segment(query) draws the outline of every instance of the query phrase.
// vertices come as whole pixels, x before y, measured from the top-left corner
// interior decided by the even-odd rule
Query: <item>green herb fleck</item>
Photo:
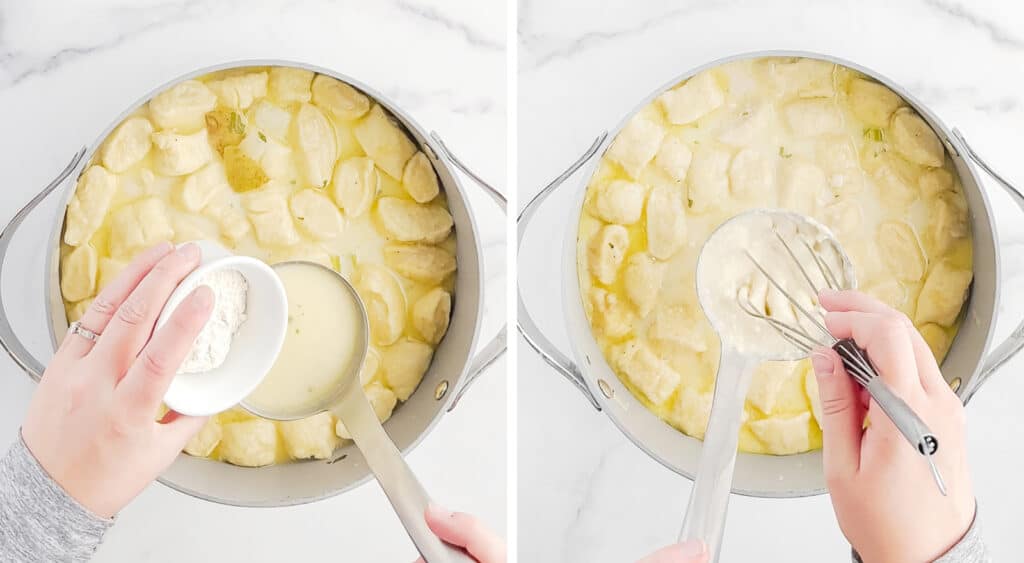
[[[784,147],[780,145],[779,150],[779,156],[783,158],[790,158],[793,156],[792,153],[787,153]]]
[[[261,130],[259,133],[258,131],[258,138],[263,142],[267,142],[267,138]]]
[[[865,138],[871,140],[875,142],[884,142],[885,138],[884,131],[881,129],[876,127],[874,128],[866,128],[863,133]]]
[[[245,133],[246,128],[243,117],[236,112],[231,112],[229,116],[229,128],[233,133],[241,135]]]
[[[329,182],[329,180],[324,180],[324,181],[320,187],[320,189],[325,189],[327,186]]]

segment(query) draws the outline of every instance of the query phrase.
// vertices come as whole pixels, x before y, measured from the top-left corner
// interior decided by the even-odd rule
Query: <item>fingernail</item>
[[[834,371],[834,365],[833,358],[821,350],[815,350],[811,355],[811,361],[813,369],[818,376],[825,376],[832,375]]]
[[[693,557],[703,555],[707,549],[701,540],[694,540],[688,540],[679,544],[680,548],[680,554],[685,557]]]
[[[201,252],[198,246],[193,243],[188,243],[178,248],[177,253],[183,257],[193,261],[198,261],[201,257]]]
[[[825,298],[832,297],[838,294],[839,292],[830,288],[824,288],[819,291],[819,298]]]

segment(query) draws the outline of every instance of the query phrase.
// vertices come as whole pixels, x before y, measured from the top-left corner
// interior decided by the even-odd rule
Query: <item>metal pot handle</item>
[[[1024,348],[1024,321],[1022,321],[1005,340],[995,347],[986,359],[979,374],[963,394],[963,400],[966,404],[994,372]],[[967,157],[981,168],[999,184],[1011,197],[1018,206],[1024,212],[1024,194],[1006,179],[995,171],[978,155],[967,141],[959,129],[953,128],[952,133],[954,137],[962,146]]]
[[[72,158],[63,170],[40,192],[18,211],[0,233],[0,278],[1,280],[9,246],[17,230],[26,217],[77,168],[87,150],[83,147]],[[41,378],[46,367],[30,353],[14,332],[9,320],[10,316],[0,290],[0,340],[0,346],[7,352],[17,365],[38,382]]]
[[[469,388],[489,366],[495,362],[507,350],[507,323],[498,332],[470,362],[468,372],[460,388],[455,391],[453,399],[447,411],[453,410]],[[440,156],[451,162],[455,167],[469,177],[491,197],[503,212],[507,213],[507,200],[503,194],[471,170],[451,152],[437,133],[432,130],[429,135],[436,145]]]
[[[542,359],[578,388],[596,409],[600,411],[601,407],[595,396],[588,386],[578,366],[555,346],[541,331],[532,318],[524,302],[522,292],[517,289],[518,307],[518,330],[532,349],[540,355]],[[523,209],[517,219],[517,252],[520,250],[524,235],[534,214],[543,202],[560,186],[581,167],[594,156],[607,137],[607,132],[603,132],[595,140],[585,153],[536,195]]]

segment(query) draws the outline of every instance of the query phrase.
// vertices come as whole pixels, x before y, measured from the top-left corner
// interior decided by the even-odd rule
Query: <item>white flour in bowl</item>
[[[208,321],[197,337],[187,357],[179,368],[178,373],[200,373],[209,371],[222,365],[226,359],[234,336],[246,318],[246,308],[248,284],[245,278],[237,269],[222,269],[211,272],[197,281],[194,286],[207,285],[213,292],[215,300],[212,312]]]

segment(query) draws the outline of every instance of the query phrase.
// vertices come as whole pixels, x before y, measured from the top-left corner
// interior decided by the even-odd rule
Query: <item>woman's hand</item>
[[[46,472],[76,500],[99,517],[112,517],[165,469],[205,420],[169,413],[159,422],[154,421],[166,389],[210,314],[214,297],[209,287],[199,286],[175,311],[167,324],[154,334],[154,325],[171,292],[200,263],[200,250],[193,244],[176,250],[168,242],[145,251],[96,297],[80,321],[82,327],[101,336],[95,341],[69,331],[46,370],[30,404],[21,432],[26,445]]]
[[[708,552],[703,542],[696,540],[690,540],[685,542],[670,545],[657,551],[638,561],[637,563],[707,563],[708,559]]]
[[[838,292],[822,292],[820,302],[827,311],[826,325],[835,338],[853,338],[869,355],[886,384],[916,412],[937,437],[940,445],[934,459],[944,479],[949,496],[943,496],[937,489],[925,459],[907,441],[875,402],[847,375],[837,354],[826,347],[811,354],[823,410],[824,470],[838,522],[845,536],[865,561],[932,561],[947,552],[968,530],[975,514],[975,500],[966,462],[965,418],[962,404],[943,379],[930,349],[907,317],[872,298],[854,291]],[[866,414],[871,424],[863,429]]]
[[[441,539],[447,543],[462,548],[479,563],[505,563],[507,557],[505,544],[503,540],[488,529],[475,517],[469,514],[458,512],[453,512],[431,504],[425,512],[425,519],[430,529]],[[415,563],[423,563],[424,559],[420,558]]]

